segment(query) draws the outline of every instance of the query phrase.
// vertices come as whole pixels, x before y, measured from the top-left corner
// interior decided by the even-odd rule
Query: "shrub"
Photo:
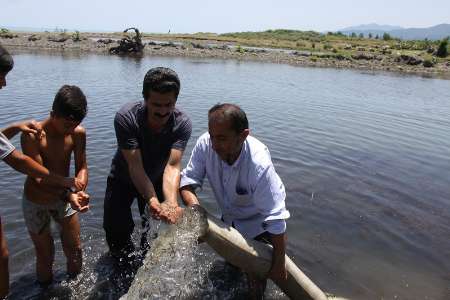
[[[75,31],[76,32],[72,35],[72,39],[74,42],[78,42],[81,41],[80,34],[80,32],[79,31]]]
[[[443,58],[447,57],[448,55],[448,38],[444,39],[440,42],[438,49],[436,53],[436,56]]]
[[[392,39],[392,38],[389,34],[385,32],[383,35],[383,40],[387,41]]]
[[[427,59],[423,61],[423,66],[427,68],[433,67],[434,66],[434,62],[431,60]]]

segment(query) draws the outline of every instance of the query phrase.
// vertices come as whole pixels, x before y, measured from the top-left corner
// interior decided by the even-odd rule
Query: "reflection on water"
[[[24,177],[3,166],[0,170],[2,195],[0,199],[2,221],[9,245],[12,298],[52,298],[56,294],[80,299],[88,297],[114,299],[125,293],[127,280],[116,276],[114,265],[108,255],[102,227],[103,198],[110,161],[116,146],[113,124],[114,114],[124,102],[141,99],[141,85],[145,72],[151,67],[164,65],[175,69],[181,77],[182,90],[177,104],[193,119],[193,135],[185,152],[190,153],[196,138],[207,129],[207,110],[217,102],[237,102],[248,112],[251,132],[269,147],[276,169],[286,186],[288,207],[292,216],[288,221],[288,253],[312,280],[327,292],[355,299],[397,298],[402,299],[445,299],[449,297],[450,265],[450,190],[447,185],[450,175],[450,96],[449,81],[416,77],[327,69],[313,69],[271,64],[214,60],[205,60],[199,64],[199,59],[146,57],[142,59],[93,55],[76,55],[15,53],[15,68],[8,76],[8,86],[0,91],[0,122],[2,126],[16,120],[30,118],[43,119],[48,115],[54,95],[60,86],[67,83],[79,85],[88,97],[89,112],[84,124],[88,134],[87,151],[90,177],[88,191],[92,197],[92,210],[81,217],[85,269],[79,279],[67,282],[64,274],[65,262],[60,243],[56,244],[55,274],[59,284],[43,293],[34,282],[34,251],[24,225],[20,204]],[[214,259],[203,264],[219,278],[226,277],[229,271]],[[212,212],[218,213],[210,189],[207,185],[200,195],[206,208]],[[273,299],[282,297],[271,286],[267,292]],[[139,239],[139,222],[136,218],[135,239]],[[244,295],[244,288],[238,289],[237,295]]]

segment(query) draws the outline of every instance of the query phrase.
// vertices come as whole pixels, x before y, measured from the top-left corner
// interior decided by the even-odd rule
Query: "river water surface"
[[[185,164],[197,137],[207,130],[207,110],[218,102],[235,102],[247,112],[252,133],[269,147],[276,169],[286,186],[287,206],[291,213],[288,223],[288,253],[303,271],[326,292],[354,299],[450,299],[450,81],[392,74],[328,69],[294,67],[285,65],[233,61],[181,58],[149,57],[141,59],[94,55],[52,54],[16,52],[15,68],[8,76],[8,86],[0,91],[0,125],[4,126],[13,121],[31,118],[41,120],[48,115],[56,91],[63,84],[79,85],[88,97],[89,113],[83,122],[88,134],[87,147],[89,171],[89,187],[92,209],[80,217],[86,269],[76,283],[62,283],[44,295],[34,282],[34,251],[23,221],[21,199],[24,176],[14,172],[4,164],[0,170],[1,216],[10,251],[11,298],[75,298],[96,298],[113,299],[118,296],[101,286],[109,277],[110,265],[102,227],[103,199],[110,162],[116,147],[113,120],[115,112],[126,102],[140,100],[142,79],[149,68],[157,66],[171,67],[181,76],[182,88],[177,105],[189,115],[193,122],[193,133],[183,160]],[[57,241],[55,270],[57,279],[64,280],[65,258]],[[211,191],[207,186],[201,194],[203,205],[213,213],[218,213]],[[272,289],[267,292],[274,298],[282,297]],[[228,276],[226,266],[217,278]],[[12,142],[18,146],[20,141],[16,137]],[[99,288],[101,293],[90,293]]]

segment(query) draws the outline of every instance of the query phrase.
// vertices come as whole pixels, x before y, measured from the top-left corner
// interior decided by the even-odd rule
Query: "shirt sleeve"
[[[285,232],[286,228],[285,219],[289,218],[290,215],[288,210],[286,210],[285,203],[286,194],[284,186],[279,176],[275,171],[273,164],[270,164],[263,169],[260,176],[258,176],[253,196],[255,200],[255,204],[259,212],[265,217],[264,219],[263,226],[269,233],[278,234]]]
[[[189,118],[186,118],[175,132],[175,139],[172,148],[180,150],[184,150],[190,138],[192,130],[192,124]]]
[[[2,160],[15,150],[15,148],[4,134],[0,132],[0,159]]]
[[[131,116],[118,112],[115,117],[114,121],[114,125],[118,146],[121,149],[129,150],[134,149],[138,149],[139,147],[137,129],[136,123]]]
[[[181,187],[185,186],[192,185],[196,187],[201,187],[206,173],[206,156],[207,154],[206,149],[206,145],[203,139],[200,137],[197,142],[192,151],[190,159],[187,165],[181,173],[180,186]]]

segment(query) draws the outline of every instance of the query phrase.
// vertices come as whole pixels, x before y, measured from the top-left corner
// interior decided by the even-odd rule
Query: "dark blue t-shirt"
[[[191,121],[187,115],[181,111],[175,108],[161,132],[155,133],[148,128],[147,115],[147,109],[145,103],[141,102],[133,102],[125,104],[117,113],[114,120],[114,124],[118,147],[112,162],[110,176],[131,184],[127,163],[120,149],[130,150],[133,149],[140,149],[143,161],[144,168],[147,175],[153,184],[161,184],[163,173],[172,149],[184,150],[191,135],[192,127]]]

